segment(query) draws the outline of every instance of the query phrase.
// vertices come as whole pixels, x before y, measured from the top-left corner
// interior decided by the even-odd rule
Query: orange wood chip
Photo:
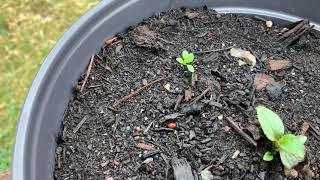
[[[105,44],[108,45],[113,45],[111,44],[117,40],[117,37],[115,37],[110,39],[109,39],[105,41]]]
[[[269,64],[270,70],[274,71],[277,70],[288,68],[290,65],[290,61],[288,60],[269,60]]]
[[[260,90],[264,89],[267,85],[275,81],[271,76],[265,74],[259,73],[260,74],[256,74],[254,81],[254,84],[256,88],[256,90]]]
[[[136,144],[136,147],[144,150],[154,150],[155,149],[153,145],[143,143],[140,143]]]

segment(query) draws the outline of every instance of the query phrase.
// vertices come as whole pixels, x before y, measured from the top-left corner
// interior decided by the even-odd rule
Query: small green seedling
[[[263,155],[263,160],[268,161],[272,160],[275,153],[279,152],[281,160],[283,164],[287,169],[291,169],[299,163],[303,161],[305,157],[305,148],[304,144],[308,138],[306,136],[289,134],[284,134],[284,126],[282,121],[278,115],[274,112],[267,108],[259,105],[256,109],[259,123],[264,133],[269,140],[272,141],[274,148],[272,152],[268,151]]]
[[[194,73],[195,71],[193,64],[192,64],[194,59],[194,55],[193,53],[189,53],[189,52],[185,50],[183,51],[182,52],[182,58],[180,57],[176,58],[176,61],[180,63],[181,64],[186,66],[189,72]]]

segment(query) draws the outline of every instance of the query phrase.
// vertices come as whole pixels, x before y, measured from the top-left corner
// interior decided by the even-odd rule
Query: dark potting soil
[[[313,173],[306,173],[314,179],[319,179],[320,165],[320,117],[319,113],[320,89],[320,34],[312,30],[286,48],[286,42],[276,41],[281,35],[284,26],[274,23],[273,28],[267,28],[264,21],[248,16],[229,14],[224,15],[205,9],[183,9],[173,10],[150,18],[118,35],[113,43],[108,42],[94,58],[93,66],[86,84],[82,92],[76,91],[70,102],[65,116],[56,151],[56,162],[54,175],[56,179],[123,179],[173,179],[175,169],[172,168],[172,160],[176,158],[187,160],[194,174],[198,174],[207,167],[215,179],[292,179],[284,175],[284,169],[278,155],[272,163],[261,160],[264,152],[270,149],[270,145],[259,129],[255,107],[261,104],[277,112],[284,122],[287,133],[300,134],[309,125],[305,134],[308,138],[306,145],[307,158],[295,168],[299,174],[296,179],[304,179],[306,172],[301,169],[308,164]],[[195,86],[191,84],[192,75],[181,65],[176,62],[175,58],[181,55],[182,49],[195,53]],[[239,66],[240,58],[232,57],[229,52],[231,46],[249,51],[257,58],[257,64],[253,69],[250,64]],[[259,91],[254,81],[257,74],[264,74],[272,77],[275,81]],[[118,100],[149,83],[162,77],[166,78],[156,82],[117,106],[112,106]],[[257,143],[257,148],[242,137],[230,124],[228,119],[233,121]],[[270,70],[269,59],[289,60],[290,64],[277,70]],[[209,87],[209,91],[197,102],[191,106],[194,99]],[[178,109],[174,110],[178,97],[183,97]],[[191,91],[191,97],[185,97],[185,90]],[[167,128],[168,123],[176,125],[175,129]],[[169,91],[163,87],[170,83]],[[218,51],[209,51],[214,49],[221,49]]]

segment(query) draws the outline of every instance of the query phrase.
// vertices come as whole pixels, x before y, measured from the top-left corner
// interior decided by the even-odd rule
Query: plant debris
[[[256,57],[249,51],[244,50],[239,48],[231,48],[230,51],[230,55],[234,57],[246,59],[246,60],[250,61],[252,69],[256,64]],[[239,66],[241,64],[243,64],[239,62]]]
[[[255,75],[254,81],[255,89],[257,90],[261,90],[265,89],[265,87],[275,81],[271,76],[265,74],[259,73]]]
[[[290,68],[290,61],[288,60],[270,60],[272,59],[268,60],[269,65],[270,69],[270,70],[274,71],[288,68],[289,66]]]

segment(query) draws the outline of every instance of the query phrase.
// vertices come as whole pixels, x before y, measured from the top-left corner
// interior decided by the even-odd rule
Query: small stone
[[[223,126],[223,130],[226,132],[229,132],[231,128],[232,127],[226,126],[224,128]]]
[[[266,89],[270,98],[277,99],[279,99],[282,93],[282,88],[283,90],[284,85],[278,82],[274,82],[270,83],[269,85],[267,85]]]
[[[223,120],[223,115],[219,115],[221,116],[218,116],[218,120]]]
[[[109,161],[105,161],[107,162],[104,162],[100,164],[102,168],[103,167],[104,167],[108,165],[109,163]]]
[[[142,79],[142,83],[143,85],[147,85],[148,83],[146,79]]]
[[[271,28],[273,26],[273,22],[270,20],[269,20],[264,23],[266,23],[266,27],[269,28]]]
[[[201,170],[201,174],[200,172],[202,180],[213,180],[214,178],[214,177],[210,171],[206,169],[202,171]]]
[[[148,164],[152,162],[153,162],[153,158],[148,158],[144,160],[143,163],[144,164]]]
[[[92,146],[93,148],[92,144],[90,144],[86,147],[90,150],[92,150]]]
[[[189,133],[189,139],[191,140],[196,137],[196,135],[194,131],[192,130],[190,130]]]

